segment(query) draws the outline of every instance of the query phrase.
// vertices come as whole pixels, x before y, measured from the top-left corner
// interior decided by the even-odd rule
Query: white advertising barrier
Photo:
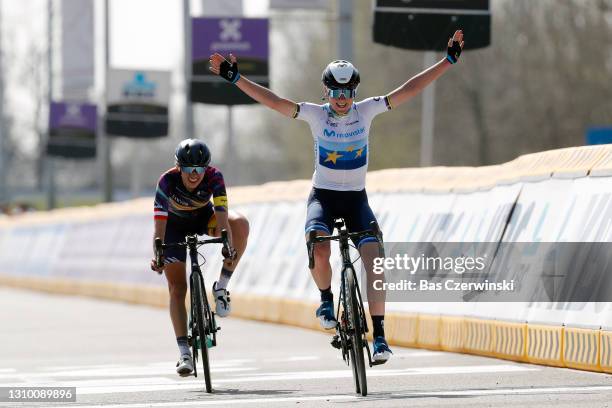
[[[585,177],[576,179],[554,179],[533,183],[524,183],[518,203],[503,241],[514,242],[610,242],[612,238],[612,186],[608,178],[598,178]],[[548,303],[532,303],[528,308],[528,312],[523,321],[547,324],[564,324],[564,326],[612,329],[612,303],[596,302]],[[593,279],[598,277],[588,273],[584,269],[574,271],[576,275],[576,285],[586,285],[594,290],[598,289],[599,282]]]
[[[307,266],[307,258],[305,242],[304,223],[306,207],[304,202],[276,202],[241,206],[237,210],[246,215],[250,223],[250,233],[248,246],[235,277],[232,282],[232,292],[237,293],[244,293],[315,301],[318,297],[318,292],[310,276]],[[215,266],[215,275],[217,270]]]
[[[469,193],[450,194],[430,193],[392,193],[375,195],[370,201],[385,234],[385,242],[495,242],[500,240],[508,218],[520,192],[520,185],[499,186],[487,191],[476,191]],[[388,311],[405,311],[447,315],[468,316],[482,314],[482,309],[475,303],[460,302],[424,303],[394,302],[387,305]],[[485,310],[492,311],[488,306]]]
[[[0,258],[3,272],[18,276],[52,278],[69,278],[85,280],[115,282],[132,282],[162,285],[166,284],[149,270],[148,263],[151,257],[152,239],[152,217],[143,210],[143,214],[103,216],[99,219],[73,220],[69,217],[40,223],[29,223],[21,227],[18,223],[0,229]]]
[[[384,234],[384,241],[389,242],[421,242],[425,240],[434,239],[444,231],[451,213],[454,199],[453,194],[395,193],[385,193],[381,194],[372,194],[369,201]],[[388,302],[386,310],[399,312],[406,311],[419,311],[424,313],[439,314],[445,308],[443,304],[431,303],[423,303],[418,305],[407,302]],[[332,287],[338,287],[339,276],[334,276]],[[335,269],[339,270],[339,257],[336,256],[338,263]]]
[[[609,241],[612,221],[612,188],[607,177],[595,178],[584,177],[577,179],[549,179],[542,181],[498,186],[490,190],[461,193],[372,193],[370,201],[388,241],[430,241],[447,242],[500,240],[509,242],[566,241]],[[56,277],[119,283],[135,283],[159,286],[165,285],[165,280],[150,270],[152,223],[151,204],[147,199],[127,214],[117,211],[108,216],[105,206],[94,209],[91,217],[56,217],[44,222],[10,223],[0,229],[0,257],[3,273],[17,276]],[[250,219],[251,231],[248,249],[232,283],[232,292],[316,302],[319,296],[308,271],[304,239],[305,201],[278,201],[235,206]],[[512,321],[570,325],[575,327],[612,328],[611,306],[607,303],[561,304],[542,303],[520,304],[422,303],[389,303],[388,311],[477,317]],[[201,250],[208,259],[205,269],[207,282],[216,279],[221,263],[219,248],[207,247]],[[334,285],[337,290],[338,257],[336,247],[334,261]]]

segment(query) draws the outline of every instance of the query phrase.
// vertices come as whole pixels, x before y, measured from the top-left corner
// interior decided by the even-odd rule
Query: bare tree
[[[612,38],[612,18],[609,0],[594,1],[574,0],[559,1],[499,0],[493,2],[493,44],[488,49],[466,53],[462,66],[457,72],[460,82],[460,94],[442,94],[439,105],[447,115],[438,118],[438,142],[447,147],[457,136],[456,122],[466,126],[465,133],[479,137],[461,136],[460,143],[474,146],[472,156],[457,157],[456,152],[438,148],[438,156],[442,163],[459,164],[486,164],[506,161],[524,153],[584,144],[584,130],[592,125],[612,122],[610,77],[612,73],[612,50],[609,45]],[[444,86],[458,78],[450,75],[440,80]],[[472,117],[471,124],[461,120],[463,116]]]
[[[26,123],[27,129],[36,135],[37,143],[35,152],[36,174],[36,185],[39,191],[42,191],[44,187],[43,166],[46,147],[46,133],[48,125],[47,119],[49,110],[48,101],[47,67],[46,63],[47,57],[47,49],[32,41],[29,45],[28,49],[27,56],[23,61],[20,71],[20,81],[26,88],[34,105],[31,115]]]

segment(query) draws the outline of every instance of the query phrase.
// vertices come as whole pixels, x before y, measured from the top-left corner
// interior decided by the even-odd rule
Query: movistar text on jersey
[[[337,132],[333,130],[324,129],[324,136],[330,137],[345,138],[346,138],[359,135],[365,133],[365,128],[363,127],[356,130],[349,132],[345,133]]]
[[[416,257],[405,254],[398,254],[394,257],[378,257],[374,259],[374,264],[373,271],[377,274],[381,274],[388,270],[401,270],[408,271],[412,276],[418,271],[442,271],[453,272],[459,274],[463,274],[464,272],[483,271],[486,267],[485,263],[486,257],[430,257],[423,254]]]

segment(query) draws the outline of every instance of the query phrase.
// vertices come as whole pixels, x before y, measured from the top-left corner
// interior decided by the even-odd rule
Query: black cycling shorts
[[[164,240],[165,243],[173,243],[184,242],[186,236],[195,234],[200,235],[210,235],[216,227],[216,219],[212,204],[193,212],[193,215],[186,217],[180,217],[169,212]],[[186,248],[166,248],[164,251],[164,264],[168,264],[176,262],[185,262],[187,252]]]
[[[312,230],[322,231],[329,235],[333,232],[334,225],[333,222],[335,218],[344,218],[348,232],[356,232],[370,230],[370,223],[376,219],[369,205],[365,189],[360,191],[341,191],[313,188],[308,199],[305,232],[308,233]],[[376,238],[372,237],[365,237],[354,243],[359,248],[364,242],[377,242]]]

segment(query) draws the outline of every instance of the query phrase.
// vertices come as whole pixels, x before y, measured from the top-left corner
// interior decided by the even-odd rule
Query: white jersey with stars
[[[320,105],[304,102],[298,104],[294,118],[306,121],[310,126],[314,140],[315,168],[313,176],[313,186],[317,188],[340,191],[359,191],[364,189],[368,164],[369,151],[368,146],[370,125],[373,119],[379,114],[392,108],[387,97],[373,97],[353,104],[352,109],[345,115],[341,116],[335,115],[328,104]]]

